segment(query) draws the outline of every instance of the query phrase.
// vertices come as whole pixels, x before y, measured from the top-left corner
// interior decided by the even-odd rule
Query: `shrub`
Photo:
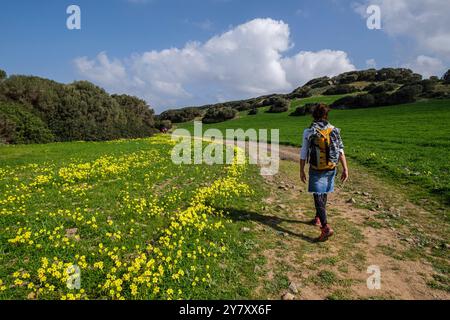
[[[433,79],[429,78],[431,79],[426,79],[421,81],[419,84],[422,86],[424,95],[425,94],[430,94],[435,91],[436,85],[437,85],[437,81]]]
[[[328,86],[333,84],[333,80],[326,76],[324,77],[322,77],[311,80],[308,83],[307,82],[305,86],[311,87],[312,89],[321,88]]]
[[[450,70],[448,70],[444,75],[442,78],[443,82],[446,84],[450,84]]]
[[[409,69],[401,68],[384,68],[377,71],[376,81],[392,81],[390,82],[405,84],[420,81],[422,80],[422,76],[419,74],[413,73],[413,71]]]
[[[398,87],[394,84],[390,83],[382,83],[384,84],[376,85],[370,90],[368,90],[369,92],[367,93],[372,94],[376,94],[389,92],[394,90]]]
[[[173,123],[182,123],[191,121],[198,117],[199,117],[203,116],[203,112],[200,108],[189,107],[187,108],[176,110],[169,110],[162,113],[159,117],[162,120],[169,120]]]
[[[375,99],[373,95],[369,94],[364,94],[356,96],[354,103],[355,107],[362,108],[366,108],[371,107],[375,105]]]
[[[19,144],[42,143],[46,143],[54,141],[54,137],[44,122],[37,116],[30,111],[26,106],[15,103],[8,102],[6,103],[0,103],[0,141],[4,143]]]
[[[272,100],[273,103],[269,110],[266,112],[271,113],[280,113],[287,112],[289,109],[290,104],[289,100],[283,98],[277,97]]]
[[[241,102],[243,103],[239,103],[236,107],[235,106],[236,110],[241,111],[246,111],[252,109],[252,105],[250,103],[246,102]]]
[[[333,80],[337,83],[341,85],[356,82],[360,79],[359,78],[360,72],[356,71],[349,71],[351,72],[347,72],[333,78]]]
[[[428,79],[436,83],[437,83],[441,80],[436,76],[432,76]],[[450,70],[449,71],[450,73]]]
[[[350,108],[354,107],[355,103],[355,96],[346,96],[344,97],[339,99],[332,103],[331,106],[333,108]]]
[[[80,81],[65,85],[50,80],[37,77],[13,75],[0,82],[0,99],[28,106],[30,112],[41,119],[52,133],[56,141],[91,140],[97,141],[124,138],[134,138],[148,136],[153,133],[154,119],[153,111],[144,101],[137,98],[124,95],[120,96],[111,96],[103,89],[87,81]]]
[[[0,81],[6,79],[7,77],[7,75],[5,71],[0,69]]]
[[[422,93],[424,88],[420,85],[415,84],[417,85],[406,85],[402,87],[397,91],[392,94],[390,98],[390,104],[394,105],[397,104],[410,103],[416,101],[416,97]]]
[[[164,128],[169,130],[172,129],[173,125],[171,121],[169,120],[163,120],[157,119],[155,123],[155,128],[159,130],[165,129]]]
[[[217,123],[222,122],[233,119],[237,115],[237,111],[235,109],[228,107],[215,107],[208,109],[205,115],[201,121],[205,124]]]
[[[358,91],[358,89],[352,86],[348,85],[337,85],[326,90],[323,94],[324,95],[335,95],[346,94]]]
[[[256,108],[252,108],[248,113],[249,116],[256,115],[258,114],[258,109]]]
[[[366,91],[369,92],[373,90],[379,86],[375,83],[372,83],[370,84],[365,87],[364,87],[362,91]]]
[[[288,95],[290,99],[294,99],[305,98],[311,97],[312,95],[311,87],[307,86],[303,86],[303,87],[298,88]]]
[[[296,117],[301,116],[305,116],[307,114],[307,110],[305,106],[299,106],[301,107],[297,107],[295,111],[290,114],[290,116],[294,116]]]

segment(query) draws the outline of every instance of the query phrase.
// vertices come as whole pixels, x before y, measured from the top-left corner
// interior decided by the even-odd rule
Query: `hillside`
[[[421,75],[407,69],[384,68],[379,70],[372,69],[360,71],[347,72],[332,78],[324,77],[311,80],[301,87],[288,94],[273,94],[244,100],[227,102],[197,107],[190,107],[174,110],[169,110],[162,113],[158,118],[178,123],[188,122],[196,119],[207,118],[206,124],[212,122],[210,117],[203,117],[211,110],[216,110],[217,117],[216,122],[226,121],[230,117],[223,117],[217,110],[225,110],[227,114],[248,111],[253,114],[257,113],[259,109],[277,104],[286,105],[297,99],[303,99],[318,96],[332,96],[341,95],[342,100],[333,99],[329,102],[336,102],[332,107],[341,109],[358,108],[365,108],[410,103],[422,98],[450,99],[450,72],[448,72],[440,79],[436,76],[423,80]],[[281,107],[276,110],[271,110],[271,113],[284,112],[285,108]],[[354,98],[348,98],[344,95],[356,96]]]
[[[447,183],[450,179],[450,168],[447,160],[450,156],[450,146],[448,138],[450,134],[450,129],[447,124],[450,120],[450,99],[441,100],[425,100],[410,104],[367,109],[345,110],[333,110],[330,114],[330,119],[332,123],[341,129],[348,156],[354,159],[361,164],[375,170],[377,174],[413,188],[412,193],[416,198],[420,198],[424,193],[436,197],[441,201],[450,204],[450,190]],[[310,103],[319,102],[330,104],[343,96],[321,96],[292,101],[289,112],[274,114],[264,112],[268,107],[262,108],[257,115],[249,115],[242,111],[237,119],[215,124],[203,125],[203,130],[213,128],[220,129],[224,134],[226,129],[280,129],[280,143],[300,147],[303,129],[309,126],[311,122],[311,116],[294,117],[289,114],[299,106]],[[193,122],[177,126],[193,131]]]

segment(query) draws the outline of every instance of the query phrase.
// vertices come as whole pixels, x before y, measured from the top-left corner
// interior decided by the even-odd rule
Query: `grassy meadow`
[[[426,100],[411,104],[367,109],[347,110],[333,110],[330,114],[330,120],[333,124],[341,129],[348,156],[367,167],[374,169],[380,175],[391,178],[401,184],[411,186],[415,191],[415,197],[426,197],[431,194],[446,204],[450,204],[450,189],[448,185],[450,180],[450,164],[448,160],[450,156],[450,100]],[[293,101],[289,112],[277,114],[271,114],[264,112],[267,108],[259,110],[258,115],[248,116],[246,112],[241,113],[238,119],[217,124],[203,126],[204,130],[211,128],[217,128],[223,131],[227,129],[271,128],[280,130],[280,143],[300,147],[303,129],[309,126],[311,122],[311,117],[293,117],[288,115],[298,106],[313,102],[322,102],[328,104],[343,96],[319,96]],[[193,123],[181,124],[181,128],[192,129]]]
[[[115,141],[98,143],[90,142],[58,143],[43,145],[0,146],[0,299],[186,299],[237,298],[247,296],[253,285],[241,286],[230,280],[245,272],[251,280],[253,268],[248,256],[252,235],[240,233],[243,223],[232,223],[227,214],[230,209],[247,209],[259,200],[262,192],[256,185],[249,187],[249,182],[258,178],[256,167],[244,165],[174,165],[170,155],[174,143],[169,136],[157,136],[149,139]]]

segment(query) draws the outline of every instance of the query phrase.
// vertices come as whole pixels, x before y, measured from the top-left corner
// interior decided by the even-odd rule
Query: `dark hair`
[[[323,104],[318,104],[314,109],[312,115],[315,121],[323,120],[327,120],[328,118],[328,113],[330,112],[330,108],[327,105]]]

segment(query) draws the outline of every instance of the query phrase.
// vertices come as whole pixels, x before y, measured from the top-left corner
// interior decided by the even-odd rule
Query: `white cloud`
[[[89,74],[89,78],[94,81],[102,84],[106,86],[112,86],[116,84],[120,84],[122,80],[126,77],[126,72],[125,68],[121,62],[117,59],[110,61],[105,52],[102,52],[97,55],[97,60],[90,60],[86,57],[79,57],[74,60],[75,65],[81,74]]]
[[[323,50],[316,52],[307,52],[303,51],[292,57],[282,59],[282,64],[287,76],[289,83],[296,86],[306,82],[316,77],[325,75],[333,76],[356,69],[350,62],[346,53],[342,51]]]
[[[420,55],[412,62],[405,65],[405,67],[409,68],[420,74],[422,74],[425,78],[429,78],[431,76],[436,76],[440,77],[442,74],[442,72],[445,68],[443,62],[439,59],[428,56]]]
[[[381,9],[382,21],[382,29],[388,34],[393,37],[406,37],[412,39],[415,43],[420,54],[431,54],[437,56],[442,59],[450,59],[450,24],[448,14],[450,11],[450,1],[446,0],[364,0],[355,6],[356,11],[363,16],[366,16],[365,9],[368,5],[379,5]]]
[[[109,91],[133,94],[144,98],[159,111],[167,107],[191,105],[243,98],[275,92],[288,92],[314,77],[337,74],[355,69],[345,52],[340,51],[324,50],[316,52],[301,52],[292,56],[282,56],[291,47],[289,27],[285,22],[268,19],[255,19],[214,37],[204,43],[189,42],[182,48],[172,48],[160,51],[151,51],[133,55],[120,61],[116,59],[110,60],[105,53],[100,53],[96,59],[90,60],[84,57],[75,59],[75,65],[79,73],[84,77],[106,87]]]

